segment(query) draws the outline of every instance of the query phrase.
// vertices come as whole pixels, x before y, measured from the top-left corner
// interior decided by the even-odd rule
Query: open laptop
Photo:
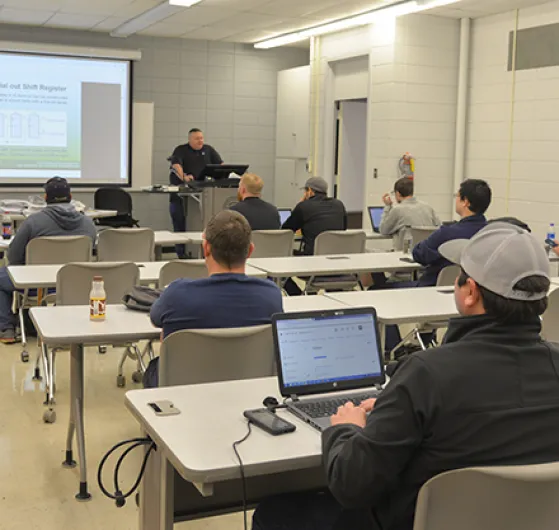
[[[280,392],[285,397],[287,409],[320,431],[330,426],[330,416],[336,413],[338,407],[350,400],[356,404],[373,397],[377,397],[385,380],[384,366],[379,337],[376,311],[372,308],[348,308],[340,310],[277,314],[273,316],[272,323]],[[361,391],[348,393],[349,389]]]
[[[280,216],[280,220],[282,227],[285,222],[290,216],[292,211],[292,209],[286,208],[278,208],[278,211]]]
[[[375,233],[380,233],[380,227],[382,216],[385,207],[379,206],[369,206],[368,209],[371,222],[372,228]]]

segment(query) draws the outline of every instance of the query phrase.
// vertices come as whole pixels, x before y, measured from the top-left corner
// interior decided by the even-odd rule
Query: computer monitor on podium
[[[231,173],[241,176],[245,174],[248,169],[249,165],[231,164],[207,164],[196,180],[205,180],[208,176],[214,180],[218,180],[227,179]]]

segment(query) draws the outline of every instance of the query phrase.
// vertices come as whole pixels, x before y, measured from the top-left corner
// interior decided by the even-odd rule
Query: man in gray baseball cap
[[[540,318],[547,306],[547,295],[550,285],[548,260],[542,245],[525,230],[507,223],[493,223],[482,230],[470,240],[452,241],[441,246],[440,251],[444,257],[460,265],[462,270],[455,284],[456,305],[461,317],[451,319],[443,345],[414,354],[404,361],[377,400],[370,400],[357,406],[347,402],[331,420],[332,426],[322,433],[323,462],[331,496],[299,496],[294,500],[276,500],[256,509],[253,530],[273,530],[281,528],[350,528],[354,530],[412,530],[417,496],[422,485],[439,473],[468,467],[536,464],[559,461],[559,348],[542,339]]]

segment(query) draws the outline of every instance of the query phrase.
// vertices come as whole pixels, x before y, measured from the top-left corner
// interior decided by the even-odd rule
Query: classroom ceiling
[[[393,0],[203,0],[198,4],[184,10],[139,32],[144,35],[243,42],[249,43],[335,19],[344,17],[393,3]],[[109,33],[125,22],[160,4],[162,0],[0,0],[0,23],[29,25],[87,30]],[[460,0],[457,4],[428,11],[434,14],[451,17],[477,17],[545,3],[543,0]]]

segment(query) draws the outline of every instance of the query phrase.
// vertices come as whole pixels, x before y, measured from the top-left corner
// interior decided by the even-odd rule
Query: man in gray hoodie
[[[85,235],[90,237],[95,242],[97,232],[92,220],[76,210],[71,204],[71,189],[65,178],[53,177],[45,185],[45,198],[47,205],[43,210],[30,216],[25,220],[17,231],[10,245],[8,252],[8,260],[11,265],[25,265],[26,249],[29,242],[34,238],[46,236],[66,236]],[[5,266],[0,271],[0,343],[12,343],[16,342],[15,329],[15,316],[11,311],[14,288]]]

